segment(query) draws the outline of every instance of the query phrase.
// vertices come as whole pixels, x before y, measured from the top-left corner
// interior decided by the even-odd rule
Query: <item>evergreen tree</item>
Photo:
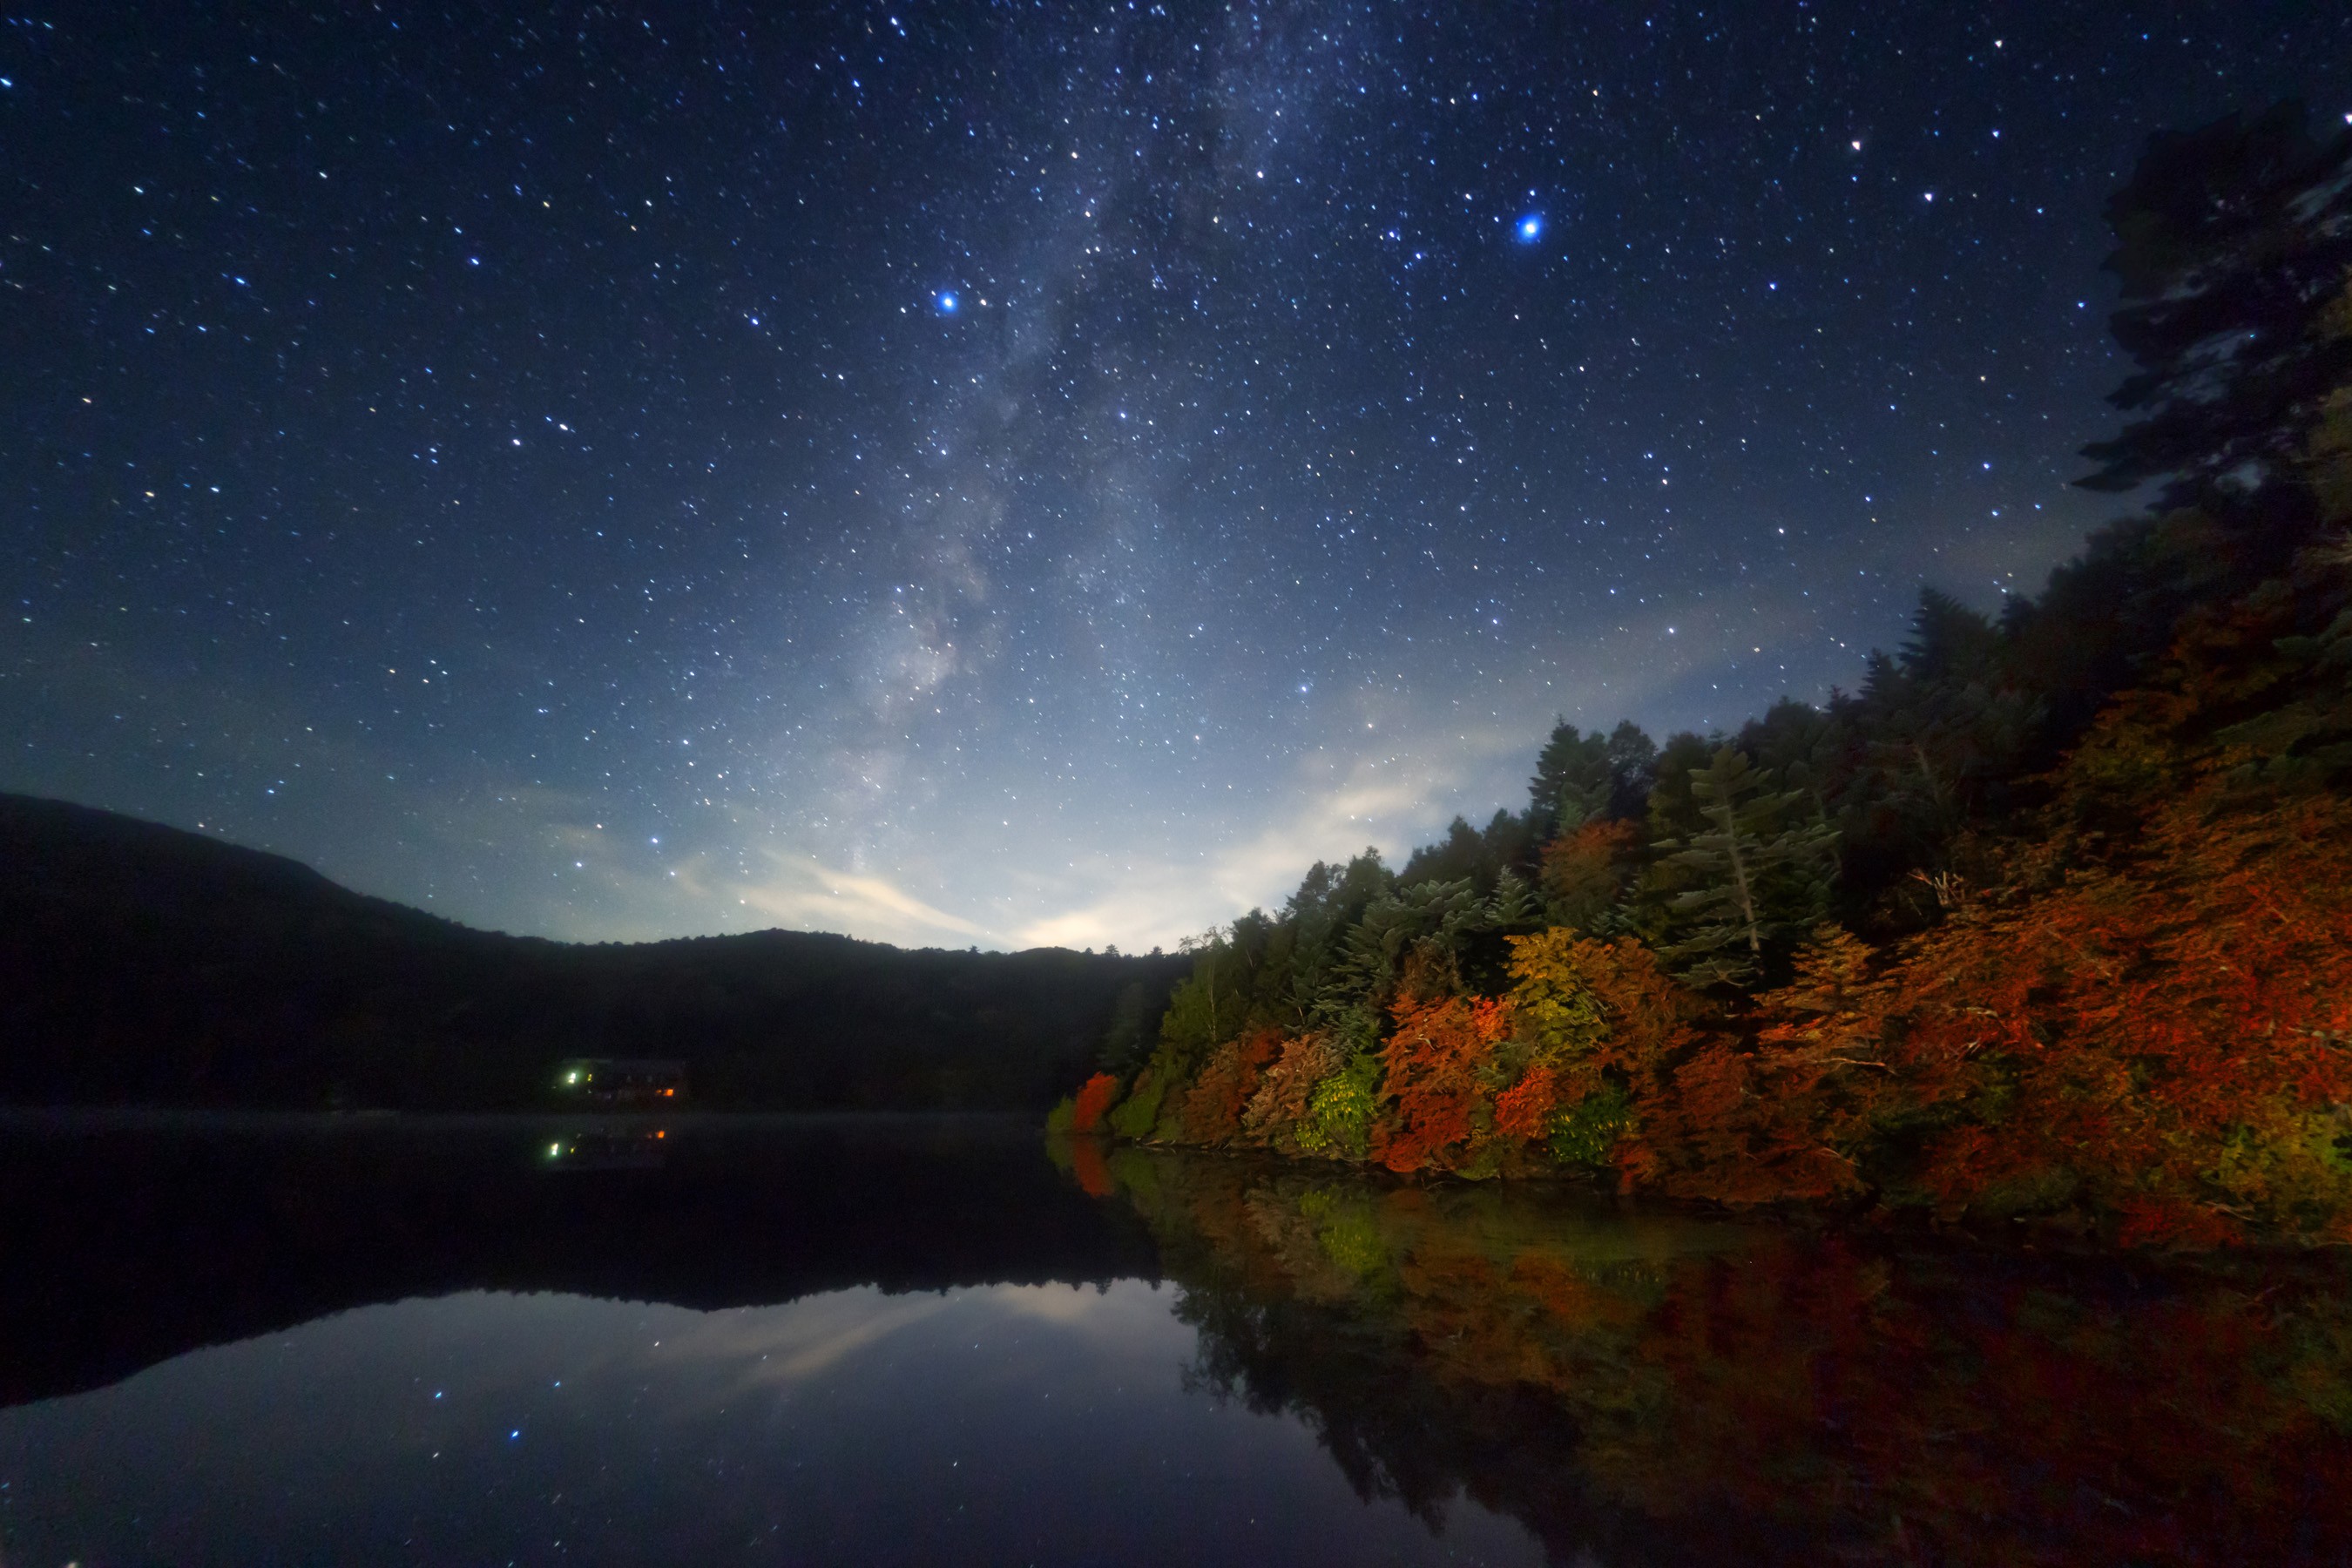
[[[1286,904],[1281,922],[1294,933],[1280,1018],[1286,1027],[1303,1027],[1317,1015],[1319,1002],[1331,982],[1332,967],[1342,956],[1349,930],[1361,921],[1371,901],[1392,891],[1396,881],[1375,848],[1368,847],[1342,867],[1318,861]]]
[[[1657,763],[1657,747],[1639,727],[1626,720],[1605,736],[1598,730],[1586,734],[1565,721],[1556,726],[1538,756],[1535,775],[1529,780],[1531,822],[1538,840],[1571,831],[1595,817],[1637,817],[1643,810]]]
[[[1666,906],[1666,939],[1660,956],[1694,984],[1745,984],[1761,977],[1769,950],[1787,937],[1809,930],[1824,913],[1834,865],[1835,829],[1809,809],[1805,791],[1775,789],[1772,773],[1754,767],[1746,754],[1727,746],[1718,748],[1706,767],[1690,770],[1691,795],[1706,828],[1657,845],[1669,862],[1689,873],[1697,885],[1675,895]]]
[[[1484,930],[1507,932],[1529,931],[1544,923],[1544,909],[1534,887],[1516,871],[1507,868],[1499,875],[1495,889],[1486,901],[1481,924]]]
[[[2254,116],[2233,115],[2190,132],[2152,136],[2130,183],[2111,200],[2106,213],[2119,242],[2105,266],[2121,279],[2123,305],[2112,321],[2114,335],[2140,368],[2109,399],[2137,419],[2116,437],[2084,450],[2101,468],[2080,483],[2095,489],[2122,491],[2149,479],[2168,479],[2163,503],[2233,510],[2230,491],[2242,499],[2292,477],[2323,400],[2352,372],[2352,342],[2313,330],[2352,268],[2352,131],[2314,139],[2300,103],[2280,103]]]
[[[1622,819],[1638,819],[1645,813],[1648,795],[1658,775],[1660,754],[1658,746],[1635,722],[1623,719],[1610,733],[1607,752],[1612,779],[1611,816]]]
[[[1145,1062],[1153,1043],[1154,1008],[1165,1009],[1165,997],[1156,995],[1140,981],[1127,985],[1118,995],[1099,1058],[1102,1070],[1122,1079],[1130,1076]]]
[[[1483,830],[1473,827],[1464,816],[1456,816],[1441,842],[1416,849],[1395,879],[1400,887],[1427,882],[1466,880],[1482,894],[1492,891],[1506,870],[1532,870],[1540,830],[1530,819],[1499,808]]]
[[[2352,521],[2352,376],[2347,376],[2330,391],[2322,403],[2305,452],[2305,474],[2324,527],[2338,527]],[[2336,345],[2352,345],[2352,275],[2347,275],[2343,287],[2316,320],[2315,331]]]
[[[1417,847],[1407,860],[1397,879],[1401,888],[1437,881],[1473,880],[1485,857],[1481,835],[1459,814],[1449,824],[1444,837],[1435,843]]]
[[[1385,1009],[1408,969],[1427,976],[1458,975],[1459,957],[1469,938],[1486,925],[1491,903],[1479,898],[1468,879],[1407,885],[1370,900],[1360,921],[1349,930],[1318,1010],[1318,1022],[1333,1029],[1354,1048],[1368,1048],[1379,1032]]]

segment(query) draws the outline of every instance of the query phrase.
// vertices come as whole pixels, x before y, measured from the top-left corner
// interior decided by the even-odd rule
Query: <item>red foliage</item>
[[[2346,1163],[2335,1144],[2352,1089],[2352,802],[2320,796],[2258,816],[2209,820],[2210,792],[2200,792],[2155,815],[2133,864],[2080,874],[2057,889],[2008,907],[1970,912],[1917,942],[1891,973],[1889,1008],[1904,1025],[1889,1059],[1913,1107],[1947,1107],[1955,1124],[1928,1142],[1921,1180],[1948,1209],[2078,1184],[2096,1205],[2123,1215],[2126,1241],[2207,1242],[2236,1235],[2252,1216],[2294,1226],[2298,1210],[2333,1239],[2352,1240]]]
[[[1392,1171],[1406,1172],[1451,1163],[1446,1157],[1470,1140],[1481,1087],[1475,1073],[1511,1031],[1511,1005],[1507,1001],[1451,997],[1432,1001],[1402,1000],[1395,1005],[1395,1030],[1384,1052],[1383,1095],[1395,1100],[1394,1117],[1376,1130],[1374,1153]]]
[[[1538,1065],[1528,1069],[1517,1084],[1498,1097],[1496,1102],[1495,1127],[1499,1133],[1533,1141],[1544,1135],[1550,1115],[1559,1102],[1558,1076],[1550,1067]]]
[[[1693,1560],[1875,1563],[2338,1563],[2352,1539],[2352,1441],[2343,1420],[2351,1321],[2336,1269],[2264,1268],[2258,1284],[2236,1272],[2158,1274],[2163,1288],[2118,1289],[2116,1273],[2047,1268],[2018,1258],[1979,1268],[1945,1255],[1759,1227],[1671,1241],[1655,1231],[1638,1270],[1602,1264],[1578,1218],[1543,1226],[1505,1193],[1395,1191],[1360,1211],[1386,1264],[1376,1283],[1339,1285],[1300,1197],[1312,1189],[1232,1162],[1167,1163],[1150,1202],[1178,1280],[1230,1310],[1203,1313],[1203,1345],[1282,1321],[1278,1334],[1225,1340],[1254,1398],[1271,1391],[1364,1440],[1374,1460],[1434,1491],[1464,1457],[1511,1453],[1515,1464],[1475,1470],[1482,1501],[1538,1529],[1566,1525],[1557,1555],[1572,1557],[1588,1515],[1558,1506],[1568,1484],[1689,1545]]]
[[[1071,1143],[1072,1173],[1083,1191],[1091,1196],[1105,1197],[1113,1195],[1117,1188],[1108,1167],[1104,1145],[1096,1140],[1080,1138]]]
[[[1610,1156],[1628,1186],[1654,1179],[1662,1165],[1653,1122],[1671,1130],[1675,1089],[1671,1068],[1691,1049],[1699,997],[1664,972],[1652,951],[1628,937],[1601,942],[1558,930],[1512,939],[1511,970],[1523,1026],[1540,1042],[1552,1026],[1564,1032],[1564,1042],[1555,1045],[1549,1089],[1532,1089],[1512,1109],[1512,1130],[1525,1125],[1538,1100],[1549,1093],[1553,1104],[1574,1102],[1609,1080],[1623,1084],[1633,1099],[1635,1121],[1632,1132],[1619,1138]],[[1572,1021],[1572,1016],[1588,1002],[1601,1026],[1596,1033]],[[1551,1026],[1547,1017],[1568,1020]]]
[[[1258,1027],[1215,1048],[1186,1094],[1182,1110],[1185,1138],[1195,1142],[1222,1143],[1239,1133],[1241,1114],[1260,1084],[1265,1067],[1276,1058],[1282,1044],[1282,1035],[1273,1028]]]
[[[1632,821],[1610,819],[1590,821],[1544,846],[1539,879],[1543,890],[1573,923],[1581,926],[1612,903],[1634,868],[1638,834]]]
[[[1083,1133],[1098,1131],[1103,1117],[1116,1099],[1119,1089],[1119,1080],[1110,1074],[1097,1073],[1087,1080],[1076,1094],[1071,1122],[1071,1131]]]
[[[1848,1197],[1864,1190],[1856,1152],[1870,1144],[1894,1079],[1881,1046],[1892,987],[1869,976],[1871,949],[1841,929],[1826,925],[1799,954],[1794,984],[1758,998],[1754,1019],[1769,1020],[1753,1037],[1724,1028],[1696,1046],[1672,1069],[1671,1089],[1648,1108],[1660,1185],[1672,1194],[1737,1205]]]

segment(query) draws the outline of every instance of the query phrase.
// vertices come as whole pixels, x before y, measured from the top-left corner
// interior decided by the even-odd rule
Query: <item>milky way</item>
[[[78,798],[291,854],[352,885],[476,923],[580,939],[794,925],[926,944],[1151,946],[1280,896],[1308,860],[1376,844],[1393,857],[1461,813],[1511,805],[1552,722],[1728,729],[1785,693],[1816,700],[1897,639],[1923,583],[1988,607],[2038,583],[2113,506],[2070,489],[2079,446],[2112,428],[2102,207],[2147,134],[2286,93],[2342,115],[2352,21],[2324,5],[1107,6],[236,9],[88,4],[19,7],[0,25],[0,787]]]

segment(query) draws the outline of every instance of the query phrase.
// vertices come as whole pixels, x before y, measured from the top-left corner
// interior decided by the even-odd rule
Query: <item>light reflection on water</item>
[[[779,1306],[709,1311],[560,1295],[474,1292],[357,1309],[262,1338],[185,1354],[108,1388],[0,1412],[0,1476],[5,1479],[9,1562],[696,1561],[1128,1563],[1237,1561],[1535,1563],[1544,1552],[1525,1529],[1464,1501],[1436,1536],[1393,1501],[1361,1502],[1303,1423],[1183,1390],[1197,1335],[1171,1314],[1174,1289],[1124,1279],[1105,1288],[999,1285],[892,1295],[867,1288],[828,1292]]]
[[[2124,1259],[1706,1215],[1523,1184],[1401,1184],[1330,1167],[1040,1142],[1023,1121],[932,1118],[458,1119],[355,1125],[326,1119],[29,1118],[0,1112],[0,1559],[9,1563],[335,1562],[1249,1563],[2352,1563],[2352,1266],[2339,1257]]]

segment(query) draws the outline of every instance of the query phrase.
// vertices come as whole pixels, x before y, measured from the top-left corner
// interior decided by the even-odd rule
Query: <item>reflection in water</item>
[[[1025,1119],[971,1117],[384,1118],[0,1113],[0,1405],[98,1386],[187,1350],[281,1330],[347,1308],[474,1289],[655,1300],[706,1308],[772,1303],[864,1283],[902,1291],[995,1282],[1093,1281],[1153,1274],[1157,1250],[1130,1213],[1092,1200],[1055,1174]],[[567,1146],[630,1148],[654,1131],[663,1157],[586,1171],[560,1160]]]
[[[655,1170],[665,1166],[668,1134],[667,1128],[591,1125],[557,1131],[546,1143],[543,1158],[547,1168],[557,1171]]]
[[[1057,1176],[1025,1121],[929,1118],[405,1119],[0,1117],[0,1561],[21,1563],[540,1562],[1537,1563],[1544,1552],[1522,1527],[1470,1503],[1447,1510],[1442,1536],[1395,1500],[1365,1504],[1298,1420],[1186,1392],[1198,1335],[1176,1316],[1140,1221]],[[649,1132],[662,1161],[634,1157]]]
[[[325,1119],[0,1120],[0,1558],[9,1563],[736,1561],[896,1563],[2092,1563],[2352,1562],[2352,1274],[2336,1258],[2186,1270],[1945,1247],[1640,1211],[1526,1185],[1416,1184],[1227,1158],[1065,1144],[1058,1175],[1018,1122],[666,1116],[352,1124]]]
[[[1007,1285],[891,1296],[868,1289],[827,1292],[781,1306],[707,1312],[636,1303],[478,1292],[362,1309],[274,1336],[186,1355],[100,1392],[0,1413],[0,1469],[9,1562],[346,1562],[950,1563],[1541,1563],[1543,1551],[1521,1528],[1474,1508],[1457,1508],[1439,1538],[1395,1504],[1362,1504],[1298,1422],[1187,1395],[1179,1373],[1195,1342],[1161,1288],[1129,1280],[1105,1289]]]
[[[1461,1491],[1528,1524],[1560,1560],[2061,1563],[2343,1562],[2352,1555],[2352,1295],[2340,1262],[2264,1266],[2256,1284],[2225,1271],[2156,1277],[2112,1264],[1924,1248],[1878,1248],[1783,1229],[1635,1219],[1517,1189],[1375,1185],[1234,1161],[1121,1150],[1105,1173],[1151,1223],[1201,1342],[1194,1385],[1307,1419],[1360,1491],[1422,1508]]]

